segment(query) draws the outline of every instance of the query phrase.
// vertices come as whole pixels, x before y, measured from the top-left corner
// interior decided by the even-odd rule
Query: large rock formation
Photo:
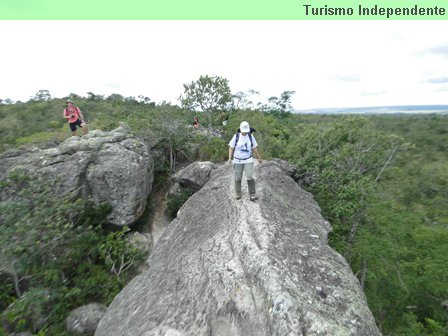
[[[233,190],[233,171],[230,164],[218,168],[209,181],[186,202],[158,242],[148,260],[149,270],[132,280],[119,294],[111,304],[96,331],[96,336],[165,336],[198,335],[227,336],[344,335],[371,336],[380,335],[361,288],[345,259],[329,247],[327,241],[330,225],[321,217],[319,208],[310,194],[301,189],[285,171],[278,162],[267,162],[255,169],[259,198],[256,202],[249,201],[246,192],[240,201],[235,200]]]
[[[124,124],[110,132],[104,132],[97,130],[92,131],[82,137],[71,137],[56,147],[42,150],[35,147],[24,151],[11,151],[3,153],[0,159],[0,171],[2,178],[6,178],[11,171],[21,172],[44,181],[58,181],[59,190],[70,193],[73,198],[81,197],[92,200],[96,205],[107,201],[112,207],[112,211],[108,218],[111,224],[122,226],[131,224],[143,213],[147,198],[151,190],[153,178],[153,159],[144,143],[132,137],[129,133],[129,129]],[[13,191],[2,190],[1,201],[6,201],[13,195]]]

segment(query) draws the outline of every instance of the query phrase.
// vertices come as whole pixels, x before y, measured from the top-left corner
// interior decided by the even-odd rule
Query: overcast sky
[[[294,90],[293,107],[299,109],[396,105],[419,105],[448,104],[448,21],[0,21],[2,49],[0,53],[0,98],[26,101],[41,89],[49,90],[53,97],[60,98],[72,92],[84,96],[89,92],[106,95],[118,93],[124,96],[146,96],[158,103],[165,101],[177,104],[179,95],[183,93],[183,84],[198,79],[200,75],[221,76],[228,79],[232,92],[254,90],[260,92],[260,100],[264,101],[271,96],[279,96],[283,91]]]

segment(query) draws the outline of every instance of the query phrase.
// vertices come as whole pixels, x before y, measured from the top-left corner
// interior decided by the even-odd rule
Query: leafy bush
[[[4,326],[11,332],[15,331],[17,332],[29,330],[36,332],[42,327],[43,322],[48,318],[47,314],[49,310],[48,305],[51,300],[51,298],[48,290],[40,289],[35,289],[26,292],[21,298],[13,302],[2,314],[2,321]]]
[[[116,276],[119,281],[123,281],[123,274],[126,274],[126,271],[134,269],[142,260],[143,256],[136,247],[133,246],[125,240],[125,234],[129,231],[129,227],[124,227],[121,231],[109,233],[103,243],[99,244],[99,252],[101,257],[104,261],[110,272]]]
[[[228,156],[228,150],[227,143],[222,139],[216,137],[212,137],[209,141],[204,141],[200,149],[200,153],[199,155],[202,161],[222,162],[226,160]]]
[[[166,207],[166,211],[169,217],[171,218],[175,218],[177,214],[178,211],[185,202],[194,194],[195,190],[190,188],[184,188],[180,193],[174,194],[172,195],[167,198]]]
[[[322,209],[325,216],[333,225],[333,231],[330,237],[331,246],[349,258],[349,251],[354,242],[357,228],[365,220],[364,216],[367,196],[373,191],[375,181],[381,177],[382,171],[388,168],[388,160],[401,146],[402,141],[399,137],[387,136],[373,128],[372,124],[366,118],[350,117],[331,124],[307,126],[302,129],[288,144],[286,156],[292,158],[299,168],[298,175],[311,174],[316,182],[307,187],[315,196]]]
[[[35,133],[31,135],[17,138],[15,141],[17,145],[21,145],[34,144],[39,145],[39,144],[51,141],[58,143],[62,142],[67,136],[69,133],[60,129],[61,130],[50,132],[50,131]]]
[[[45,330],[46,335],[60,335],[61,325],[71,309],[94,301],[103,303],[107,305],[124,285],[128,273],[139,261],[139,255],[124,239],[124,232],[105,234],[102,227],[110,210],[110,206],[93,207],[89,204],[80,200],[73,200],[67,195],[55,194],[54,189],[58,181],[42,181],[13,170],[3,183],[4,195],[9,197],[9,202],[1,202],[0,207],[3,222],[0,240],[0,265],[2,273],[7,274],[8,285],[0,287],[4,291],[0,295],[2,307],[10,306],[3,315],[12,331],[29,330]],[[48,308],[45,312],[45,323],[37,325],[33,314],[30,318],[30,311],[36,314],[41,311],[40,303]],[[49,293],[44,296],[35,296],[40,293]]]

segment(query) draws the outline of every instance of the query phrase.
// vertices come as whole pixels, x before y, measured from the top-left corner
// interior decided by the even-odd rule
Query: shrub
[[[14,301],[2,314],[2,322],[6,329],[11,332],[16,331],[22,331],[31,330],[35,332],[40,328],[47,317],[48,310],[48,304],[50,300],[50,294],[48,290],[38,289],[27,291],[19,300]]]
[[[179,193],[172,195],[167,198],[166,207],[166,211],[169,217],[171,218],[175,218],[178,211],[185,202],[194,194],[195,190],[190,188],[186,188]]]
[[[101,258],[103,259],[110,272],[115,275],[120,282],[123,280],[123,275],[126,271],[131,270],[142,260],[143,256],[141,252],[134,246],[124,239],[125,235],[129,230],[129,228],[125,226],[121,231],[109,233],[103,243],[99,245],[99,250]]]
[[[222,139],[216,137],[212,137],[209,141],[204,143],[200,150],[200,156],[201,160],[205,160],[214,162],[225,161],[228,155],[228,150],[227,143]]]
[[[10,196],[10,201],[0,203],[0,211],[2,215],[2,234],[0,238],[0,270],[9,276],[1,276],[7,282],[0,287],[1,307],[9,306],[3,317],[9,331],[39,330],[46,335],[61,335],[62,325],[70,310],[88,303],[92,300],[108,305],[123,286],[128,274],[140,261],[138,252],[124,240],[124,231],[107,234],[103,232],[102,226],[111,208],[107,205],[95,207],[84,201],[70,199],[68,195],[54,194],[54,185],[49,181],[44,182],[18,172],[12,172],[2,184],[6,195]],[[44,315],[43,323],[36,323],[38,313]],[[41,306],[46,306],[45,312]],[[110,270],[115,276],[111,277]]]
[[[17,138],[15,141],[17,145],[39,144],[51,141],[58,143],[62,142],[65,138],[67,138],[68,131],[68,129],[66,133],[63,129],[59,129],[57,130],[52,132],[48,131],[35,133],[34,134]]]

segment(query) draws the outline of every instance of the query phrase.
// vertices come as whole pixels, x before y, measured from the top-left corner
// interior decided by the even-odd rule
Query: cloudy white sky
[[[165,101],[177,104],[177,99],[183,91],[183,84],[198,79],[200,75],[215,75],[227,78],[232,92],[254,90],[259,92],[262,101],[271,96],[279,96],[284,90],[294,90],[293,107],[299,109],[395,105],[419,105],[448,104],[448,21],[0,21],[2,49],[0,53],[0,98],[26,101],[41,89],[49,90],[53,97],[65,97],[71,92],[84,96],[89,92],[106,95],[117,93],[127,96],[145,95],[157,103]]]

